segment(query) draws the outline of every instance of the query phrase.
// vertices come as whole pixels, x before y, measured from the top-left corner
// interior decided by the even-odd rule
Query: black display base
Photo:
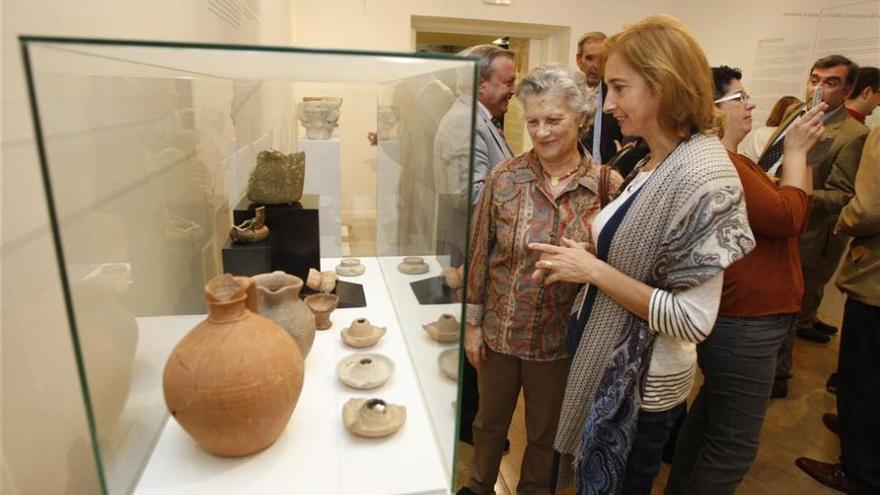
[[[271,259],[271,231],[269,237],[261,241],[253,243],[234,243],[229,239],[222,250],[222,260],[224,273],[228,273],[240,276],[249,276],[271,272],[272,270]]]
[[[266,205],[266,224],[270,230],[269,242],[270,250],[270,268],[264,272],[280,270],[306,280],[310,268],[318,269],[320,265],[320,236],[318,203],[319,197],[315,195],[304,195],[300,202],[282,205]],[[254,216],[255,208],[262,205],[252,203],[245,197],[233,211],[234,222],[238,224]],[[224,270],[229,271],[225,266],[224,259]]]
[[[336,287],[332,293],[339,297],[339,302],[336,308],[357,308],[366,307],[365,293],[362,285],[360,284],[343,281],[337,281]],[[317,293],[309,288],[304,288],[303,293],[303,297]]]
[[[447,304],[456,302],[454,296],[454,291],[447,286],[445,282],[445,278],[441,276],[437,276],[409,283],[420,305],[434,304]]]

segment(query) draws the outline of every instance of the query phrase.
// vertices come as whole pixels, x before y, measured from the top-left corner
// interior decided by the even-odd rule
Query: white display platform
[[[305,152],[305,175],[303,193],[319,195],[320,199],[319,217],[320,231],[320,253],[327,258],[343,256],[341,248],[341,153],[339,137],[333,137],[327,140],[320,140],[298,139],[297,151]]]
[[[439,276],[442,268],[435,257],[422,256],[429,266],[429,272],[419,275],[408,275],[397,271],[397,265],[404,257],[382,257],[378,259],[384,273],[388,291],[395,296],[395,304],[403,333],[408,345],[411,359],[422,388],[441,448],[446,471],[450,477],[457,437],[455,428],[457,412],[452,403],[456,400],[458,391],[458,382],[444,376],[440,370],[438,360],[440,353],[447,349],[460,347],[458,343],[442,344],[431,339],[423,329],[422,325],[434,322],[444,313],[453,314],[460,322],[462,307],[460,303],[425,305],[419,304],[410,286],[411,282]]]
[[[200,450],[173,419],[167,422],[134,493],[140,495],[206,494],[211,495],[298,493],[321,494],[449,494],[451,482],[422,393],[410,362],[419,362],[423,357],[410,356],[404,337],[411,343],[412,333],[422,329],[408,327],[410,319],[431,321],[435,307],[424,313],[415,306],[397,322],[395,311],[386,282],[391,273],[374,258],[362,258],[367,271],[361,276],[340,279],[363,284],[367,302],[367,308],[338,309],[332,313],[333,328],[318,332],[306,363],[304,388],[289,424],[276,443],[262,452],[242,458],[220,458]],[[341,419],[342,405],[352,397],[375,397],[407,407],[407,420],[402,429],[390,437],[374,439],[356,437],[346,430]],[[340,360],[356,352],[378,352],[392,359],[396,366],[395,374],[385,385],[371,391],[354,390],[343,385],[336,376],[335,367]],[[350,348],[341,341],[340,330],[359,317],[367,317],[373,324],[387,327],[387,334],[375,347],[362,350]],[[333,270],[339,259],[322,259],[322,270]],[[451,404],[447,402],[449,416],[455,419]],[[436,368],[436,355],[430,363]]]
[[[395,141],[379,141],[377,145],[378,149],[377,164],[378,175],[377,191],[378,205],[376,247],[376,252],[380,255],[384,253],[399,253],[398,242],[399,216],[399,188],[401,169],[399,156],[400,150],[400,142]]]

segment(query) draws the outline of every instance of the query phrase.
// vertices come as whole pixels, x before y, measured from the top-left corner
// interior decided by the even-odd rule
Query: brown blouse
[[[565,190],[555,200],[545,184],[542,168],[533,150],[498,164],[490,174],[474,213],[470,248],[471,258],[467,284],[468,313],[480,315],[484,340],[493,351],[529,360],[548,361],[567,357],[564,344],[571,308],[578,289],[577,284],[559,283],[548,286],[530,279],[540,254],[527,248],[530,242],[560,244],[562,236],[578,242],[589,241],[591,222],[600,209],[598,194],[599,168],[586,153]],[[618,174],[611,173],[609,190],[613,193],[618,190],[622,180]]]
[[[798,242],[798,237],[806,225],[811,199],[803,190],[788,186],[778,186],[771,181],[759,166],[745,156],[728,152],[743,185],[749,222],[756,239],[756,248],[742,259],[734,263],[725,270],[723,288],[719,311],[720,316],[736,317],[747,316],[765,316],[799,312],[804,289]]]

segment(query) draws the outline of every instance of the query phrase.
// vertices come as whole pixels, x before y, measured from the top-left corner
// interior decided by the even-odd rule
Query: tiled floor
[[[806,456],[828,461],[835,461],[839,454],[838,438],[823,427],[821,417],[824,412],[835,411],[835,397],[825,391],[825,382],[829,374],[836,368],[838,337],[834,337],[829,345],[816,344],[796,338],[795,360],[795,377],[790,383],[789,398],[771,401],[762,431],[761,446],[756,460],[739,488],[738,493],[748,495],[783,495],[787,494],[812,495],[834,494],[839,492],[827,489],[807,476],[794,465],[795,457]],[[524,450],[525,432],[521,397],[510,430],[511,451],[502,460],[501,471],[495,491],[500,495],[514,494],[519,477],[519,465]],[[469,445],[460,443],[457,475],[458,485],[464,484],[473,450]],[[653,495],[662,494],[669,468],[665,464],[654,486]]]

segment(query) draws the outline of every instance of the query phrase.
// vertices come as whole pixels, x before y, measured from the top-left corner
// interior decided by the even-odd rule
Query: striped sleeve
[[[708,337],[716,319],[723,285],[723,271],[700,285],[677,293],[655,288],[652,294],[649,304],[649,328],[653,331],[669,335],[691,343],[700,343]]]
[[[642,393],[642,401],[641,408],[648,411],[660,411],[669,409],[686,400],[688,396],[696,374],[696,363],[691,363],[687,368],[671,374],[662,376],[649,376]]]

